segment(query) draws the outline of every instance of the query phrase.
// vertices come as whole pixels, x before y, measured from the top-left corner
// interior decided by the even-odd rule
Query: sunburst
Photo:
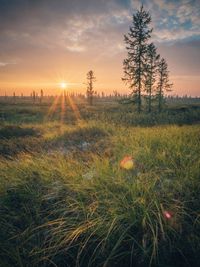
[[[64,81],[59,84],[61,89],[63,90],[67,88],[67,82]]]
[[[56,111],[59,110],[60,110],[60,120],[62,124],[64,123],[66,116],[67,108],[66,110],[66,105],[68,105],[71,109],[72,110],[77,121],[81,120],[81,115],[77,105],[76,104],[74,100],[70,95],[65,93],[65,90],[62,91],[59,96],[56,96],[52,104],[49,109],[49,110],[47,114],[47,118],[51,118]],[[59,102],[60,104],[60,109],[59,106]],[[64,90],[64,87],[60,87],[63,88]]]

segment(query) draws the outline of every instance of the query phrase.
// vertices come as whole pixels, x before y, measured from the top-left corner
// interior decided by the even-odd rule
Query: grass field
[[[135,113],[131,105],[123,106],[113,101],[100,101],[90,108],[81,100],[73,104],[68,101],[57,108],[49,103],[11,103],[5,101],[0,104],[0,175],[1,179],[0,190],[0,266],[5,267],[45,266],[96,267],[160,266],[164,267],[185,266],[197,266],[200,251],[200,104],[174,103],[167,105],[166,111],[160,114]],[[126,156],[132,156],[134,161],[133,169],[128,170],[120,168],[120,162]]]

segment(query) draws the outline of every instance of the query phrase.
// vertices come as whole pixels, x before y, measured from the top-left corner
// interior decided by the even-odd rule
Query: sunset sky
[[[28,94],[34,89],[38,90],[42,88],[45,92],[54,94],[58,92],[59,84],[65,80],[68,84],[68,90],[85,92],[85,86],[86,72],[92,69],[96,76],[97,80],[95,87],[98,92],[104,91],[108,93],[114,90],[129,93],[129,89],[120,81],[123,76],[122,63],[126,53],[123,35],[127,33],[132,22],[132,15],[143,1],[144,8],[150,12],[152,19],[152,25],[153,29],[152,40],[158,48],[158,52],[167,60],[170,72],[170,79],[174,84],[174,94],[200,96],[200,0],[145,0],[141,1],[135,0],[36,0],[0,0],[0,94],[4,96],[5,90],[9,95],[13,92]]]

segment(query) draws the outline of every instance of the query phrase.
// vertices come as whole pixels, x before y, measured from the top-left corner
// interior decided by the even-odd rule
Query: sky
[[[67,82],[69,91],[76,91],[85,92],[86,73],[90,70],[94,71],[96,78],[95,89],[100,92],[111,93],[115,90],[124,93],[131,93],[122,81],[123,73],[123,61],[126,57],[127,52],[125,48],[124,34],[127,34],[132,23],[132,16],[143,2],[145,10],[151,13],[153,31],[151,41],[155,43],[161,56],[166,59],[170,73],[170,81],[174,83],[172,94],[200,96],[200,0],[76,0],[0,0],[0,94],[12,94],[12,92],[28,94],[33,90],[44,89],[44,93],[53,94],[58,92],[61,82]]]

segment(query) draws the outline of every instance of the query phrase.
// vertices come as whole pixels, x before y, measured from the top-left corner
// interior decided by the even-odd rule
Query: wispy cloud
[[[49,48],[61,47],[74,52],[86,51],[91,48],[90,44],[99,43],[108,45],[108,39],[110,39],[110,46],[115,42],[119,43],[131,23],[131,17],[133,12],[141,5],[141,1],[137,0],[128,1],[112,0],[108,1],[100,0],[88,0],[87,6],[83,4],[83,0],[68,1],[60,0],[56,6],[53,0],[48,1],[43,0],[41,5],[40,1],[33,2],[29,1],[23,1],[26,5],[20,5],[21,1],[14,0],[14,5],[3,5],[4,9],[0,13],[0,29],[2,47],[18,45],[22,47],[32,47],[30,46]],[[160,42],[174,42],[190,38],[200,38],[200,10],[198,1],[186,0],[175,1],[157,0],[144,0],[144,7],[149,10],[152,16],[152,24],[154,28],[154,39]],[[13,14],[15,20],[9,20],[10,14]],[[24,11],[24,16],[21,16],[20,8]],[[108,38],[111,34],[114,39]]]
[[[5,67],[9,65],[14,65],[18,63],[13,61],[7,62],[0,61],[0,67]]]
[[[174,42],[184,40],[188,41],[188,38],[195,39],[200,39],[200,6],[199,1],[191,0],[170,1],[162,0],[154,0],[146,3],[148,9],[148,6],[152,15],[152,20],[154,28],[154,38],[161,42]]]

